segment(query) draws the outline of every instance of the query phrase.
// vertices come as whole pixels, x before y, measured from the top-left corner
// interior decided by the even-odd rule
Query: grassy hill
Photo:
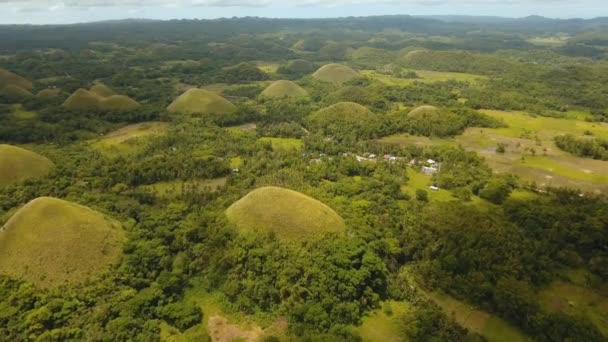
[[[273,232],[281,239],[290,240],[315,238],[327,232],[342,232],[346,229],[343,220],[336,212],[321,202],[295,191],[277,187],[262,187],[251,192],[228,208],[226,214],[229,220],[235,224],[241,231],[253,231],[257,230]]]
[[[353,79],[359,76],[357,72],[351,68],[340,64],[327,64],[318,69],[313,75],[314,78],[321,81],[328,82],[340,85]]]
[[[40,91],[36,94],[36,97],[45,99],[49,99],[57,96],[61,94],[61,89],[55,88],[50,88],[48,89],[44,89]]]
[[[309,61],[302,59],[296,59],[296,60],[289,61],[285,67],[285,70],[293,74],[306,74],[312,72],[314,69],[314,65]]]
[[[328,135],[333,135],[350,134],[354,133],[360,136],[371,137],[376,131],[379,126],[380,122],[379,118],[367,108],[359,104],[352,102],[341,102],[322,109],[310,115],[307,119],[310,130],[321,130]]]
[[[96,84],[91,87],[89,91],[92,93],[102,97],[109,97],[117,94],[111,89],[111,88],[103,84]]]
[[[382,49],[367,47],[362,47],[355,50],[351,53],[350,58],[354,64],[359,67],[378,67],[394,62],[397,58],[396,54],[390,51]]]
[[[129,111],[134,110],[140,107],[140,104],[136,101],[127,96],[121,95],[112,95],[108,97],[101,100],[99,105],[101,109],[111,111]]]
[[[10,85],[13,85],[29,91],[33,88],[32,82],[16,74],[4,69],[0,69],[0,88]]]
[[[212,92],[202,89],[189,89],[168,106],[168,111],[174,113],[189,113],[228,114],[236,111],[236,106],[222,97]]]
[[[53,165],[51,160],[36,153],[17,147],[9,145],[0,145],[0,185],[4,185],[22,181],[27,179],[45,176],[52,169]]]
[[[357,103],[361,105],[368,106],[372,106],[377,103],[383,100],[365,88],[357,86],[345,86],[330,94],[325,98],[325,103],[330,104],[335,104],[341,102],[352,102]]]
[[[291,81],[285,80],[281,80],[274,82],[263,91],[259,97],[270,98],[296,97],[305,97],[309,94],[305,90],[295,83]]]
[[[0,232],[0,273],[15,278],[27,280],[41,287],[53,287],[65,284],[70,285],[79,283],[100,272],[117,261],[120,255],[125,235],[118,224],[108,220],[100,213],[83,206],[54,198],[42,197],[28,203],[13,215]]]
[[[141,104],[127,96],[121,95],[109,95],[107,96],[99,94],[107,94],[113,91],[105,86],[99,84],[92,87],[90,91],[81,88],[72,94],[63,104],[63,106],[70,109],[79,110],[94,109],[108,111],[130,111],[139,108]]]
[[[81,88],[76,91],[66,99],[66,100],[63,104],[63,106],[69,109],[79,110],[88,109],[95,109],[99,108],[100,101],[103,98],[96,94]]]
[[[113,157],[140,152],[146,145],[146,139],[151,137],[163,135],[168,131],[168,124],[163,122],[145,122],[126,126],[107,134],[103,137],[92,142],[90,146],[102,154],[107,157]]]
[[[0,99],[3,99],[8,102],[13,103],[21,102],[29,97],[34,96],[29,91],[16,85],[8,85],[0,88]]]

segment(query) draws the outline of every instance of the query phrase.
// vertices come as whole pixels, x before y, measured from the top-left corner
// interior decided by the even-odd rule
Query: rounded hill
[[[9,85],[13,85],[18,87],[30,91],[33,87],[32,82],[14,73],[4,69],[0,68],[0,88],[2,88]]]
[[[111,89],[111,88],[103,84],[99,83],[92,86],[89,91],[92,93],[102,97],[109,97],[117,94]]]
[[[373,93],[369,90],[365,88],[357,86],[346,86],[340,88],[336,91],[328,95],[325,100],[325,103],[330,104],[335,104],[341,102],[352,102],[357,103],[361,105],[373,107],[381,107],[385,101],[382,97]]]
[[[309,61],[302,59],[297,59],[289,62],[288,63],[285,68],[289,73],[296,74],[306,74],[312,72],[314,69],[314,65]]]
[[[404,127],[412,133],[415,134],[427,136],[437,136],[441,137],[454,135],[462,131],[466,124],[466,123],[463,117],[450,111],[444,110],[428,105],[422,105],[410,111],[405,118]]]
[[[105,98],[100,101],[100,108],[104,110],[113,111],[129,111],[134,110],[140,107],[140,104],[136,101],[127,96],[121,95],[112,95],[106,98]]]
[[[365,107],[359,104],[352,102],[341,102],[319,110],[308,117],[308,124],[310,129],[320,131],[327,135],[342,136],[355,134],[361,137],[370,138],[376,134],[380,126],[380,121],[376,114],[375,114]]]
[[[439,113],[439,109],[437,107],[429,105],[423,105],[418,107],[417,107],[412,110],[408,113],[408,116],[431,115]]]
[[[9,102],[13,103],[20,102],[28,98],[34,96],[29,91],[16,85],[8,85],[0,88],[0,97]]]
[[[47,158],[31,151],[14,146],[0,144],[0,185],[11,184],[32,178],[36,178],[46,176],[54,166],[53,162]]]
[[[76,91],[65,100],[63,106],[69,109],[77,110],[90,109],[95,109],[99,108],[99,105],[102,98],[96,94],[81,88]]]
[[[296,191],[277,187],[264,187],[256,189],[230,206],[226,212],[228,219],[243,231],[265,231],[274,233],[278,238],[286,240],[311,239],[319,237],[328,232],[342,233],[345,229],[344,221],[334,210],[321,202]]]
[[[353,79],[359,76],[357,72],[351,68],[340,64],[327,64],[318,69],[313,75],[314,78],[321,81],[328,82],[340,85]]]
[[[50,99],[60,95],[61,93],[61,89],[55,88],[47,88],[49,89],[44,89],[40,91],[36,94],[36,97],[44,99]]]
[[[259,97],[270,98],[296,97],[305,97],[309,94],[301,87],[295,83],[291,81],[285,80],[281,80],[274,82],[263,91]]]
[[[229,114],[234,112],[237,110],[236,106],[224,98],[210,91],[194,88],[188,90],[177,98],[167,108],[169,112],[176,113],[186,113],[190,114],[194,113],[213,114]]]
[[[119,260],[125,235],[119,224],[105,218],[103,214],[86,207],[55,198],[41,197],[30,202],[17,211],[0,231],[0,273],[13,278],[27,280],[38,286],[47,288],[62,285],[72,285],[80,283],[94,275],[103,271]]]

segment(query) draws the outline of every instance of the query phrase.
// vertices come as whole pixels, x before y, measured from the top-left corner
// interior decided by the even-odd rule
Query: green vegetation
[[[396,16],[307,19],[224,18],[220,20],[116,21],[62,26],[10,25],[0,29],[0,89],[14,90],[16,97],[0,96],[0,227],[0,329],[0,341],[229,341],[236,340],[289,341],[605,341],[607,337],[608,231],[608,161],[604,158],[608,129],[608,80],[607,19],[575,20]]]
[[[252,231],[271,232],[281,239],[292,240],[311,239],[320,238],[323,234],[331,232],[336,233],[342,233],[345,229],[343,219],[330,208],[324,204],[303,194],[287,189],[275,187],[265,187],[254,190],[228,208],[226,212],[227,217],[243,231]]]
[[[305,97],[309,94],[305,90],[295,83],[290,81],[284,80],[280,80],[274,82],[263,91],[260,95],[261,97],[270,98],[299,97]]]
[[[314,71],[314,65],[309,61],[302,59],[297,59],[288,62],[285,66],[278,69],[277,72],[281,74],[288,74],[301,75],[311,73]]]
[[[135,110],[140,107],[140,104],[136,101],[126,96],[122,95],[112,95],[108,97],[101,100],[99,106],[103,110],[116,112],[125,111],[131,111]]]
[[[66,99],[63,106],[69,109],[77,110],[94,109],[98,108],[101,97],[95,94],[84,89],[80,88]]]
[[[130,125],[109,133],[102,138],[91,143],[91,147],[97,150],[104,155],[109,156],[115,156],[133,153],[140,151],[145,146],[144,143],[146,138],[162,135],[167,132],[168,126],[166,123],[156,122],[148,122],[138,124]]]
[[[190,89],[173,101],[167,109],[169,112],[180,113],[191,113],[214,114],[229,114],[236,111],[236,106],[235,106],[227,100],[212,92],[201,89]]]
[[[577,156],[603,160],[608,162],[608,139],[594,138],[590,139],[586,138],[582,138],[578,139],[572,135],[568,134],[569,135],[557,136],[555,138],[555,144],[561,149]]]
[[[0,89],[9,86],[13,86],[18,87],[25,90],[32,90],[33,87],[32,82],[12,72],[5,69],[0,68]]]
[[[103,84],[96,84],[91,87],[89,91],[92,93],[97,95],[101,97],[109,97],[115,95],[117,95],[111,88]]]
[[[339,64],[327,64],[318,69],[313,75],[314,78],[321,81],[335,84],[339,85],[352,80],[358,77],[359,75],[356,71],[346,66]]]
[[[289,138],[283,138],[263,137],[258,140],[262,142],[267,142],[271,144],[273,150],[301,150],[303,147],[303,141],[299,139]]]
[[[31,151],[14,146],[8,145],[0,144],[0,186],[23,181],[27,179],[42,177],[47,175],[54,166],[52,161],[45,157]]]
[[[351,102],[341,102],[319,110],[308,117],[308,125],[311,130],[322,132],[326,135],[334,135],[338,137],[343,137],[355,135],[370,138],[377,134],[380,124],[379,117],[363,106],[359,104]]]
[[[55,287],[61,285],[79,283],[108,268],[108,266],[117,262],[122,249],[124,234],[117,224],[106,219],[103,215],[88,208],[58,199],[42,197],[33,200],[17,211],[5,225],[0,233],[0,273],[19,279],[23,278],[41,287]]]

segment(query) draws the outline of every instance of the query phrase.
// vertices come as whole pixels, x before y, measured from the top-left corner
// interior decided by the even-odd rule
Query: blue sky
[[[209,18],[245,16],[305,18],[356,16],[391,14],[431,15],[435,14],[492,15],[510,17],[521,17],[531,15],[540,15],[556,18],[589,18],[608,15],[608,0],[401,0],[324,0],[160,0],[0,0],[0,24],[16,23],[47,24],[85,22],[114,19],[135,18],[165,19],[184,18]]]

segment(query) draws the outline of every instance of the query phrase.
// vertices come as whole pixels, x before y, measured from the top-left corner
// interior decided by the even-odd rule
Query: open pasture
[[[411,78],[413,79],[395,77],[391,75],[386,75],[373,70],[365,70],[359,71],[362,75],[391,86],[406,86],[416,82],[423,82],[428,83],[449,81],[451,80],[463,82],[471,82],[473,83],[478,82],[487,78],[486,76],[464,73],[450,72],[443,72],[424,70],[405,69],[404,72],[410,71],[415,72],[418,78]]]
[[[91,148],[98,151],[105,156],[110,157],[126,154],[137,153],[143,147],[142,143],[146,138],[165,134],[169,127],[167,123],[159,122],[146,122],[137,124],[126,126],[110,133],[90,143]]]

